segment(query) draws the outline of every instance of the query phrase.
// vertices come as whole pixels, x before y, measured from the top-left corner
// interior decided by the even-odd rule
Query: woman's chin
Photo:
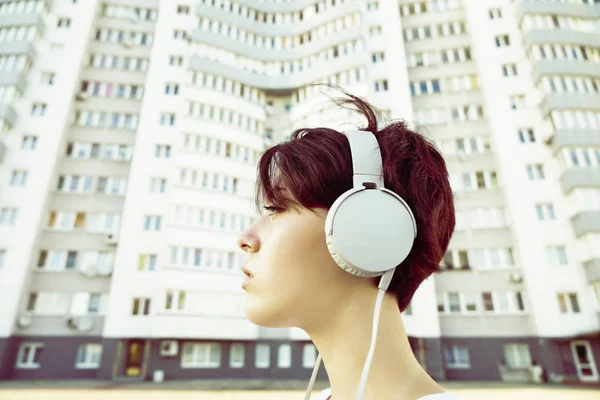
[[[264,308],[248,299],[247,298],[244,308],[244,313],[247,319],[254,324],[266,328],[283,328],[288,327],[282,322],[281,314],[273,310],[269,310]]]

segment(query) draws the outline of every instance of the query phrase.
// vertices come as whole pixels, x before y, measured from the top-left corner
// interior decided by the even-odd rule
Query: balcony
[[[571,109],[580,110],[589,110],[600,111],[600,95],[596,94],[578,93],[549,93],[544,98],[541,104],[541,109],[544,116],[548,116],[552,110],[557,110]]]
[[[593,284],[600,281],[600,256],[587,261],[584,264],[584,268],[586,273],[587,279],[590,284]]]
[[[600,188],[600,166],[595,168],[572,168],[567,170],[561,175],[560,182],[564,193],[567,194],[576,187],[591,188]]]
[[[0,121],[3,120],[7,122],[11,126],[15,126],[17,115],[12,105],[8,104],[0,104]]]
[[[560,44],[581,45],[591,47],[598,47],[598,35],[593,33],[569,31],[554,29],[533,29],[523,34],[523,44],[525,49],[529,49],[533,44],[543,44],[547,43]]]
[[[303,10],[314,5],[314,0],[300,0],[276,2],[272,1],[241,0],[236,0],[236,2],[242,6],[261,12],[268,12],[272,13],[285,12],[293,12]]]
[[[570,129],[568,130],[559,130],[554,132],[550,139],[548,144],[552,146],[553,153],[555,154],[564,147],[570,146],[577,147],[600,147],[600,136],[596,131],[580,129]]]
[[[519,1],[517,7],[517,21],[521,21],[524,15],[528,14],[555,15],[583,18],[600,18],[600,9],[599,7],[582,4],[575,4],[563,2],[533,1]]]
[[[24,91],[27,80],[26,79],[26,75],[25,71],[3,71],[0,75],[0,86],[16,86],[19,92],[23,93]]]
[[[42,14],[34,12],[29,13],[20,13],[16,14],[4,15],[0,16],[0,28],[5,28],[13,26],[16,27],[26,26],[30,26],[35,25],[38,29],[39,32],[43,32],[44,24]]]
[[[0,44],[0,56],[9,55],[26,55],[31,61],[36,57],[36,52],[32,43],[28,41],[22,40],[20,41],[5,42]]]
[[[533,76],[534,82],[538,82],[543,75],[564,75],[587,76],[594,78],[600,78],[600,69],[596,63],[590,61],[586,62],[582,61],[558,60],[537,60],[533,67]]]
[[[360,27],[353,27],[345,31],[330,35],[323,38],[315,38],[312,42],[293,49],[269,49],[259,48],[236,39],[233,39],[217,33],[209,32],[198,29],[192,32],[192,41],[201,43],[227,50],[254,60],[271,62],[276,61],[291,61],[309,57],[319,52],[339,44],[345,43],[360,37]]]
[[[355,1],[339,5],[330,9],[325,12],[313,15],[308,18],[290,23],[274,25],[252,20],[235,13],[215,7],[203,5],[199,4],[196,14],[199,17],[205,17],[211,20],[218,21],[222,21],[255,34],[267,36],[293,36],[302,34],[310,31],[324,24],[329,21],[342,17],[350,13],[359,12],[361,6],[360,2]]]
[[[571,222],[576,236],[579,237],[586,234],[591,233],[600,233],[600,211],[585,211],[576,214],[571,218]]]
[[[227,65],[214,60],[193,56],[190,59],[190,69],[231,79],[245,84],[254,87],[269,91],[273,93],[288,93],[301,87],[321,80],[338,72],[360,67],[364,66],[367,61],[365,54],[354,54],[347,57],[339,58],[322,65],[316,66],[311,69],[289,75],[271,75],[263,74],[242,69],[231,65]]]

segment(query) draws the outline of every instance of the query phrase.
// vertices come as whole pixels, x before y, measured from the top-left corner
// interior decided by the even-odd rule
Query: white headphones
[[[410,252],[417,234],[416,220],[408,204],[397,194],[385,188],[384,182],[382,157],[376,137],[372,132],[354,130],[342,132],[348,139],[351,149],[353,172],[353,188],[342,194],[333,204],[328,212],[325,223],[325,229],[327,246],[332,257],[343,270],[353,275],[364,277],[372,277],[383,276],[380,282],[373,323],[373,332],[370,349],[364,367],[356,399],[362,400],[375,346],[380,310],[383,298],[397,266],[404,261]],[[319,353],[304,400],[308,400],[322,359]]]

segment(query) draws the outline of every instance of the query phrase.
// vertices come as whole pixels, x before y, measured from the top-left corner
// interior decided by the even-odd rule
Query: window
[[[100,367],[101,358],[102,352],[102,344],[96,343],[84,343],[79,346],[76,358],[75,368],[80,369],[96,369]]]
[[[382,26],[380,25],[376,25],[378,26],[370,26],[369,29],[369,34],[372,36],[378,36],[382,34]]]
[[[517,68],[516,64],[505,64],[502,66],[503,74],[506,77],[517,76],[518,74]]]
[[[528,344],[509,344],[504,344],[504,358],[506,365],[510,368],[526,368],[531,366],[531,358],[529,346]]]
[[[465,346],[455,344],[453,345],[446,345],[444,348],[444,357],[447,368],[470,368],[470,358],[468,348]]]
[[[151,215],[146,215],[144,219],[144,225],[143,229],[146,231],[160,231],[161,227],[161,222],[162,218],[161,216]]]
[[[171,55],[169,58],[169,65],[173,66],[177,66],[179,67],[183,65],[183,57],[181,56]]]
[[[21,149],[23,150],[27,150],[31,151],[36,149],[38,137],[36,136],[25,135],[22,139],[21,144]]]
[[[539,180],[543,180],[545,179],[545,175],[544,168],[543,164],[529,164],[531,165],[527,165],[527,173],[529,180],[534,181]]]
[[[62,17],[63,18],[58,18],[57,23],[57,27],[60,28],[67,29],[69,28],[71,24],[71,20],[70,18]]]
[[[540,204],[535,205],[537,217],[538,221],[555,220],[556,218],[553,203],[542,203]]]
[[[175,96],[179,94],[179,85],[175,83],[167,83],[165,86],[165,94],[168,95],[173,95]]]
[[[138,270],[141,271],[155,271],[156,269],[157,255],[155,254],[140,254],[138,260]]]
[[[244,366],[245,356],[245,348],[244,344],[240,343],[233,343],[230,348],[230,368],[241,368]]]
[[[291,366],[291,345],[289,344],[281,344],[278,348],[278,356],[277,360],[278,364],[278,368],[290,368]]]
[[[43,348],[43,343],[33,343],[25,342],[20,345],[17,357],[16,367],[19,369],[35,369],[40,368],[39,358]]]
[[[377,63],[384,62],[385,60],[385,56],[384,52],[374,52],[376,53],[372,53],[372,61],[374,64]]]
[[[0,208],[0,225],[14,225],[16,221],[17,212],[16,208],[9,208],[3,207],[5,208]]]
[[[501,8],[492,8],[491,10],[490,8],[488,15],[489,15],[489,19],[498,19],[502,18],[502,12]]]
[[[377,92],[384,91],[388,91],[388,80],[386,79],[382,79],[384,80],[379,80],[375,81],[375,91]]]
[[[255,356],[255,368],[269,368],[270,364],[270,348],[268,344],[260,343],[256,345]]]
[[[170,158],[171,152],[171,146],[169,145],[156,145],[155,150],[155,157],[158,158]]]
[[[375,11],[379,9],[379,2],[377,1],[371,1],[367,3],[367,10],[370,11]]]
[[[55,73],[47,72],[43,72],[41,75],[41,83],[44,84],[49,85],[49,86],[54,84],[55,78]]]
[[[580,313],[580,308],[578,298],[578,293],[557,293],[557,298],[559,307],[559,311],[564,314]]]
[[[178,5],[177,8],[177,13],[180,14],[185,14],[185,15],[189,14],[190,11],[189,6],[182,5]]]
[[[137,298],[137,297],[133,299],[132,310],[131,315],[149,315],[150,311],[150,305],[151,299],[149,298]]]
[[[31,112],[31,116],[44,116],[46,113],[47,105],[44,103],[33,103],[32,105]]]
[[[523,95],[512,95],[514,96],[510,96],[510,105],[513,110],[520,110],[526,107],[525,99],[525,96]]]
[[[448,294],[449,312],[461,312],[460,297],[458,292],[450,292]]]
[[[547,261],[549,265],[554,266],[563,266],[568,265],[568,261],[565,246],[557,246],[555,247],[547,247],[546,249],[547,257]]]
[[[491,292],[483,292],[482,295],[483,304],[485,312],[486,311],[494,311],[494,306]]]
[[[23,187],[26,185],[28,174],[28,172],[23,170],[16,170],[12,171],[10,182],[10,186],[19,187]]]
[[[316,352],[316,347],[311,343],[309,344],[305,344],[303,348],[303,359],[302,363],[304,368],[313,368],[314,366],[317,355]]]
[[[535,143],[536,139],[534,131],[532,128],[522,128],[524,129],[519,129],[518,132],[519,139],[521,143]]]
[[[3,268],[5,266],[6,254],[6,250],[2,249],[0,249],[0,268]]]
[[[176,119],[175,114],[171,113],[161,113],[160,120],[160,125],[174,126],[175,124]]]
[[[183,310],[185,306],[185,299],[186,291],[176,291],[178,292],[171,291],[167,291],[165,301],[165,310]]]
[[[163,193],[166,191],[166,187],[167,181],[165,178],[151,178],[150,187],[150,192],[159,193]]]
[[[500,35],[495,37],[495,42],[497,47],[505,47],[510,45],[510,39],[509,35]]]
[[[182,353],[181,366],[183,368],[218,368],[221,364],[221,347],[219,343],[200,343],[188,342],[183,345]]]

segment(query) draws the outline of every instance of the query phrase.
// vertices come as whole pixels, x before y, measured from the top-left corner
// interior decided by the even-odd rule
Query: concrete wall
[[[104,339],[97,337],[37,337],[14,337],[0,339],[0,379],[84,379],[119,380],[124,379],[124,369],[127,339]],[[553,373],[564,375],[569,380],[577,380],[577,373],[571,350],[572,340],[552,338],[461,338],[423,339],[425,354],[425,366],[429,374],[438,381],[453,380],[486,381],[501,381],[498,365],[504,360],[503,346],[507,343],[525,343],[529,345],[532,360],[543,366],[546,377]],[[239,379],[308,380],[313,369],[302,367],[302,350],[305,342],[290,342],[286,340],[235,342],[245,344],[245,362],[242,368],[229,368],[229,353],[232,342],[221,341],[221,366],[215,369],[181,368],[181,353],[184,341],[179,341],[179,354],[175,357],[164,358],[159,353],[160,339],[147,340],[150,347],[144,376],[138,379],[151,380],[155,370],[165,371],[165,380],[224,379]],[[103,342],[102,362],[98,369],[81,370],[74,368],[78,345],[90,342]],[[44,342],[44,348],[39,356],[40,368],[32,370],[14,368],[20,344],[26,342]],[[443,356],[443,347],[451,344],[459,344],[467,347],[470,355],[470,368],[462,369],[446,368]],[[257,343],[270,343],[271,364],[269,368],[261,369],[255,368],[255,349]],[[277,368],[278,345],[282,343],[291,343],[291,368]],[[600,337],[596,335],[576,340],[586,340],[590,343],[597,368],[600,369]],[[418,358],[418,339],[410,337],[410,343]],[[323,364],[318,375],[319,380],[329,380]],[[114,377],[113,370],[118,358],[119,362]]]

